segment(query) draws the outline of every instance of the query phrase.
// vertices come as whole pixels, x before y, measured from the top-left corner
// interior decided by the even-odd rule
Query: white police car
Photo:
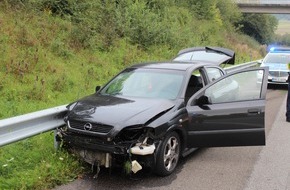
[[[290,70],[290,47],[272,47],[269,52],[262,61],[261,66],[262,67],[269,67],[268,83],[275,84],[287,84],[287,80]],[[258,82],[259,80],[259,75],[258,77]]]

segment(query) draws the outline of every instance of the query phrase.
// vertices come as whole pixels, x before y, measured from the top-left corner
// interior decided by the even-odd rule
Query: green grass
[[[77,176],[80,172],[81,174],[84,169],[74,156],[64,151],[55,151],[53,144],[53,134],[50,132],[10,145],[0,148],[1,157],[0,158],[0,189],[45,189],[52,188],[56,185],[59,185],[74,180]]]
[[[115,74],[129,65],[147,60],[147,61],[165,59],[169,59],[175,52],[170,50],[166,51],[166,47],[153,48],[147,52],[140,50],[137,46],[131,45],[125,40],[121,40],[115,41],[114,47],[108,52],[70,48],[65,42],[67,39],[65,31],[70,27],[70,23],[54,17],[47,17],[43,18],[36,15],[29,15],[27,20],[22,18],[26,16],[0,12],[0,20],[1,24],[0,47],[0,105],[1,109],[0,114],[0,119],[6,118],[61,105],[69,103],[79,98],[89,94],[94,93],[95,86],[99,85],[103,85]],[[75,156],[63,151],[56,152],[53,146],[53,134],[49,132],[15,143],[0,148],[0,189],[48,189],[61,184],[69,182],[75,179],[84,172],[84,164],[78,160]],[[40,29],[40,25],[45,28]]]

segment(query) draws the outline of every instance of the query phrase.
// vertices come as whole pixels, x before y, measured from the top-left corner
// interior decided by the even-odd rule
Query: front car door
[[[187,104],[187,109],[189,116],[188,137],[188,147],[208,147],[231,146],[265,145],[265,129],[264,125],[265,109],[265,102],[267,86],[268,68],[261,68],[249,69],[232,73],[215,80],[212,84],[208,85],[202,90],[190,98]],[[261,77],[262,74],[262,82],[257,82],[257,76]]]

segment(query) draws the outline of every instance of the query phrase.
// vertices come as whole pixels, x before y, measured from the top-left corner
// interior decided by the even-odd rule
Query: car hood
[[[68,115],[68,119],[86,121],[94,123],[97,123],[114,126],[115,130],[120,130],[127,126],[131,126],[136,125],[145,124],[151,119],[159,116],[170,109],[174,106],[174,102],[170,100],[159,99],[137,98],[126,98],[114,96],[94,94],[77,101]]]

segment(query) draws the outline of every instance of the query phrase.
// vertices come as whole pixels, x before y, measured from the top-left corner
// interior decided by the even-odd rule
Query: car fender
[[[180,138],[181,142],[181,152],[186,148],[187,140],[187,134],[186,129],[182,126],[180,125],[182,124],[177,125],[179,124],[175,124],[171,126],[170,126],[166,132],[166,134],[162,137],[164,137],[171,132],[175,131],[176,132],[177,132]]]

